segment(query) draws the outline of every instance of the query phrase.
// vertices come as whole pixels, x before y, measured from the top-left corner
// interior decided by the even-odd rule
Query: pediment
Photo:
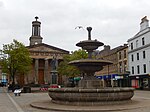
[[[50,48],[43,46],[37,46],[39,47],[34,47],[29,49],[30,51],[43,52],[60,52],[60,51]]]
[[[30,52],[49,52],[62,53],[68,54],[70,52],[56,47],[45,44],[38,44],[36,45],[29,46],[26,48],[28,48]]]

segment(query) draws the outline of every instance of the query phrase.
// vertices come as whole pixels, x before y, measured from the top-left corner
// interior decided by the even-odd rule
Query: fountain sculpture
[[[96,40],[91,40],[91,32],[92,28],[91,27],[87,27],[88,33],[88,40],[81,41],[75,45],[83,48],[81,49],[85,49],[88,53],[88,58],[86,59],[82,59],[69,62],[70,65],[73,65],[77,67],[86,74],[83,79],[79,82],[79,86],[74,88],[53,88],[49,89],[49,95],[52,99],[52,101],[53,103],[70,105],[83,105],[83,106],[87,105],[91,106],[98,105],[113,104],[117,104],[126,102],[130,101],[134,94],[134,89],[132,88],[127,87],[125,88],[118,88],[120,87],[114,88],[109,88],[100,86],[101,81],[94,76],[94,73],[103,69],[103,66],[110,64],[112,64],[112,62],[105,60],[96,59],[92,59],[92,52],[98,48],[99,46],[103,46],[104,45],[103,43]]]

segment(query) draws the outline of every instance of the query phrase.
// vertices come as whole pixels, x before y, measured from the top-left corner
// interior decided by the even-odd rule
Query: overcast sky
[[[92,34],[92,39],[96,39],[102,42],[106,45],[110,45],[112,49],[113,48],[126,43],[128,39],[132,37],[139,31],[141,19],[142,17],[146,16],[150,19],[150,0],[0,0],[0,43],[1,49],[3,44],[11,43],[14,38],[28,46],[29,44],[29,38],[31,35],[31,31],[32,21],[35,20],[34,17],[37,16],[39,17],[39,21],[41,21],[41,35],[43,38],[43,43],[45,43],[57,47],[67,50],[72,51],[80,49],[74,45],[80,41],[87,39],[87,31],[82,29],[75,29],[76,26],[83,26],[84,29],[89,26],[93,27]],[[98,48],[100,49],[104,47]]]

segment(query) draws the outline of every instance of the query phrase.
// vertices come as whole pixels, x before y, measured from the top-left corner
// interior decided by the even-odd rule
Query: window
[[[124,50],[124,58],[126,58],[126,50]]]
[[[139,53],[137,53],[137,60],[139,60]]]
[[[119,63],[119,71],[121,74],[122,70],[122,63]]]
[[[132,74],[134,74],[134,67],[132,65]]]
[[[137,74],[140,74],[140,68],[138,64],[137,69]]]
[[[142,45],[145,45],[145,40],[143,36],[142,41]]]
[[[124,65],[124,71],[128,70],[127,69],[127,62],[125,60]]]
[[[134,57],[132,53],[131,58],[131,60],[134,61]]]
[[[121,52],[119,52],[119,59],[121,59]]]
[[[145,74],[146,72],[146,64],[143,64],[143,70]]]
[[[133,50],[133,43],[131,43],[131,50]]]
[[[147,58],[146,57],[145,51],[143,51],[143,59]]]
[[[138,48],[138,40],[136,40],[136,48]]]

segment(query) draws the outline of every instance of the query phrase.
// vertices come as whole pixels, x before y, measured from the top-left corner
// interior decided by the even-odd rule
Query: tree
[[[0,51],[4,54],[3,56],[0,65],[1,63],[2,68],[2,72],[7,73],[9,74],[11,79],[12,79],[12,85],[16,84],[15,83],[15,78],[16,74],[25,74],[29,71],[31,67],[30,68],[32,60],[30,57],[30,55],[28,49],[21,43],[16,40],[13,40],[13,43],[8,44],[4,45],[3,44],[3,49]]]
[[[77,50],[73,52],[69,55],[65,55],[62,62],[61,61],[58,67],[58,71],[60,75],[61,74],[71,77],[74,77],[79,75],[80,73],[81,75],[81,71],[79,71],[77,67],[69,65],[68,63],[71,61],[75,60],[84,59],[88,57],[88,55],[86,51],[84,50],[78,49],[80,50]]]

